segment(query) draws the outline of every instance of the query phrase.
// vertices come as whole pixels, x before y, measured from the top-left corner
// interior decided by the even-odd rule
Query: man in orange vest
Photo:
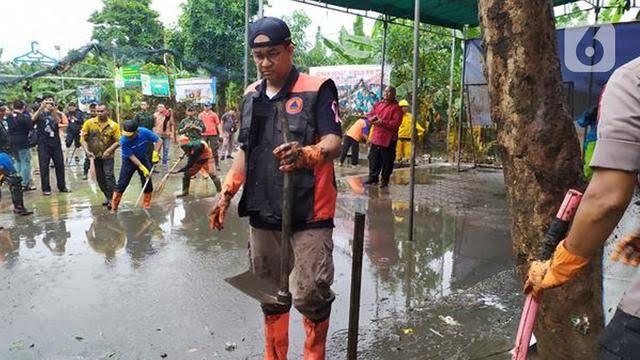
[[[249,217],[251,266],[254,273],[277,282],[280,275],[280,258],[283,182],[283,172],[293,172],[295,178],[293,210],[293,234],[290,240],[294,260],[291,273],[293,306],[302,313],[305,331],[304,360],[324,359],[331,305],[335,298],[331,288],[334,274],[332,234],[337,192],[334,176],[333,160],[340,155],[341,137],[337,90],[333,81],[302,74],[293,66],[294,47],[288,26],[279,18],[265,17],[252,24],[249,40],[253,58],[263,79],[247,87],[241,104],[239,142],[241,146],[234,156],[234,162],[224,181],[222,192],[210,215],[211,228],[221,229],[232,198],[244,183],[244,188],[239,205],[239,215]],[[265,359],[286,359],[288,350],[289,306],[262,304],[265,324]],[[288,120],[293,141],[285,144],[277,112],[279,102]]]

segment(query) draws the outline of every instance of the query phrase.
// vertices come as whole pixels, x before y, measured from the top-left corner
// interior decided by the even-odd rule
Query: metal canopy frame
[[[414,204],[415,194],[415,158],[416,154],[415,143],[416,138],[417,104],[419,53],[419,39],[421,31],[432,32],[441,35],[454,38],[452,44],[452,57],[455,55],[455,48],[456,32],[452,30],[451,34],[433,31],[428,28],[422,29],[421,25],[420,0],[414,0],[413,28],[414,32],[413,46],[412,97],[411,109],[412,113],[411,146],[410,181],[410,196],[409,203],[410,207],[409,222],[409,240],[411,243],[414,239],[414,224],[415,208]],[[386,32],[388,24],[392,24],[404,26],[409,25],[396,21],[400,18],[391,18],[388,13],[382,14],[382,20],[379,15],[374,17],[370,15],[368,10],[355,10],[334,5],[330,5],[328,0],[323,1],[311,0],[293,0],[300,3],[323,8],[330,10],[363,17],[370,19],[383,21],[385,25],[385,34],[383,37],[383,47],[381,84],[384,85],[384,70],[386,54]],[[458,124],[458,164],[460,161],[461,133],[464,102],[464,96],[461,96],[461,105]],[[248,81],[248,38],[245,38],[245,85]],[[249,13],[248,0],[245,0],[245,27],[245,32],[249,22]],[[576,0],[555,0],[553,4],[560,5],[578,1]],[[450,81],[451,87],[454,67],[452,58],[451,68]],[[468,24],[463,25],[464,30],[462,40],[464,41]],[[464,82],[464,66],[465,56],[463,56],[463,72],[461,81]],[[451,114],[451,105],[452,101],[450,99],[450,105],[449,114]],[[452,89],[450,89],[450,97],[452,98]],[[456,29],[455,25],[449,28]],[[441,24],[439,26],[448,27]],[[451,121],[450,117],[447,121]]]

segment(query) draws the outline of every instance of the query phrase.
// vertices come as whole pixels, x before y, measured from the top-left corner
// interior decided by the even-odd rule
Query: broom
[[[155,195],[159,195],[163,190],[171,174],[175,169],[177,166],[183,159],[186,155],[186,153],[179,158],[171,168],[164,176],[161,180],[157,187],[155,188],[154,193]]]

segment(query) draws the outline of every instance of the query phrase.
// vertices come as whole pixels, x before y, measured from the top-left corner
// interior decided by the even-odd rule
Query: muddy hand
[[[620,261],[625,264],[630,265],[636,267],[640,264],[640,233],[634,233],[636,234],[627,235],[617,244],[611,257],[611,260],[616,261]]]
[[[289,171],[294,170],[294,166],[301,156],[302,148],[298,142],[289,142],[281,145],[274,149],[273,154],[279,161],[281,171]]]
[[[280,162],[279,170],[286,172],[295,171],[293,170],[304,168],[312,169],[321,162],[322,162],[324,158],[322,150],[316,145],[306,146],[302,147],[298,142],[290,142],[281,145],[274,150],[273,153]]]
[[[230,202],[230,198],[225,194],[221,194],[217,203],[210,212],[209,217],[209,228],[213,230],[214,229],[219,231],[224,228],[224,223],[226,215]]]

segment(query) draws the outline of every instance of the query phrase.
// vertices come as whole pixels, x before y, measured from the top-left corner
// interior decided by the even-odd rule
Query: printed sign
[[[336,84],[338,91],[340,109],[347,110],[358,113],[368,113],[373,106],[373,104],[381,98],[381,91],[380,87],[382,70],[381,65],[377,64],[375,65],[348,65],[317,67],[311,67],[309,73],[313,76],[332,79]],[[391,72],[391,66],[385,64],[385,80],[387,84],[389,80]]]
[[[141,80],[140,65],[131,65],[127,66],[124,66],[118,69],[116,73],[115,83],[116,87],[121,88],[128,88],[137,87],[141,85]]]
[[[170,97],[170,90],[169,79],[167,75],[155,75],[141,74],[141,78],[142,92],[143,95],[159,97]]]
[[[181,102],[185,102],[205,104],[208,103],[213,105],[216,101],[216,90],[217,80],[215,76],[211,78],[195,78],[175,79],[175,89],[176,101]]]
[[[96,86],[79,86],[76,90],[76,96],[78,100],[78,107],[81,111],[85,112],[89,112],[89,105],[92,103],[100,103],[100,95],[101,91],[100,87]]]

